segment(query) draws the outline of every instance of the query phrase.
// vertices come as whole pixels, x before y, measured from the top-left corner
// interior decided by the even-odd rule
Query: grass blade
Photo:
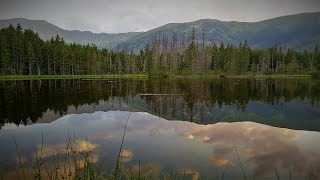
[[[238,153],[237,147],[235,146],[236,153],[238,158],[238,160],[240,164],[242,172],[244,179],[245,180],[247,179],[245,174],[244,170],[240,157]]]
[[[19,168],[23,169],[22,170],[23,176],[25,180],[27,179],[25,174],[24,169],[21,158],[18,147],[15,137],[13,136],[14,141],[16,148],[16,150],[18,158],[19,164]]]
[[[130,111],[127,119],[125,125],[123,134],[120,147],[117,159],[115,170],[115,178],[117,178],[119,169],[120,169],[120,165],[121,161],[120,163],[121,154],[123,146],[124,140],[126,133],[127,126],[131,113],[131,111]]]

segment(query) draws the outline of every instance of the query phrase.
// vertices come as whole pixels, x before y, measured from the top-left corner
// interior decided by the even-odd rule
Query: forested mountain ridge
[[[64,30],[45,21],[39,20],[29,20],[20,18],[5,20],[0,20],[0,28],[7,27],[11,24],[15,26],[19,23],[23,29],[30,29],[38,33],[40,37],[46,40],[57,35],[64,38],[67,43],[94,44],[99,47],[109,48],[110,44],[113,49],[119,48],[128,51],[132,50],[136,52],[143,48],[157,36],[167,36],[170,44],[174,32],[179,42],[185,42],[189,41],[193,27],[196,31],[195,40],[201,42],[203,33],[205,34],[206,43],[210,43],[214,42],[218,44],[223,41],[226,44],[238,45],[241,42],[247,41],[254,48],[269,48],[275,46],[282,46],[288,48],[294,48],[300,50],[306,49],[313,50],[316,44],[320,43],[320,12],[306,13],[279,17],[258,22],[249,23],[247,22],[238,22],[232,21],[228,22],[211,19],[204,19],[192,22],[182,23],[172,23],[144,32],[138,32],[115,34],[110,34],[104,33],[96,34],[91,32],[73,31]]]
[[[30,29],[39,34],[39,37],[44,40],[48,40],[52,37],[58,35],[64,39],[68,43],[89,44],[94,44],[99,47],[109,48],[109,46],[115,48],[117,44],[125,41],[129,38],[136,35],[140,34],[140,32],[132,32],[115,34],[103,33],[93,33],[89,31],[80,31],[76,30],[68,31],[70,30],[65,30],[46,21],[42,20],[32,20],[21,18],[13,18],[15,19],[0,20],[0,29],[7,27],[11,24],[15,27],[20,24],[23,29]]]
[[[163,34],[170,37],[174,31],[178,38],[187,42],[194,27],[196,31],[196,40],[200,42],[202,41],[202,33],[204,33],[207,43],[211,43],[213,42],[218,43],[223,42],[227,44],[237,45],[241,42],[247,40],[250,45],[254,48],[269,48],[275,46],[285,46],[288,48],[293,48],[301,50],[306,49],[313,50],[316,44],[320,42],[320,12],[315,13],[307,13],[285,16],[257,22],[250,23],[246,22],[236,22],[234,21],[226,22],[213,19],[204,19],[187,23],[171,23],[140,34],[131,38],[121,44],[128,49],[138,49],[143,48],[155,35]]]

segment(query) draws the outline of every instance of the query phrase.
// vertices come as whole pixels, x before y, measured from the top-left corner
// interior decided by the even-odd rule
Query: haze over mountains
[[[87,31],[73,31],[65,30],[47,22],[42,20],[31,20],[20,18],[4,20],[0,20],[0,28],[6,27],[11,24],[15,26],[19,23],[24,29],[31,29],[38,33],[41,38],[47,40],[54,36],[58,35],[64,38],[66,42],[71,43],[73,42],[83,44],[94,44],[100,47],[110,48],[116,49],[119,44],[120,49],[131,50],[137,51],[143,48],[157,35],[165,35],[169,37],[169,42],[172,38],[173,32],[177,33],[178,40],[188,40],[190,34],[193,28],[195,28],[196,34],[196,39],[202,43],[202,33],[205,32],[205,39],[207,43],[213,42],[218,43],[222,42],[237,45],[241,41],[247,40],[252,47],[257,48],[268,48],[276,45],[295,48],[300,50],[305,49],[312,50],[316,44],[320,44],[320,12],[314,13],[307,13],[285,16],[257,22],[228,22],[211,19],[204,19],[192,22],[182,23],[172,23],[144,32],[133,32],[116,34],[100,33],[98,34]]]

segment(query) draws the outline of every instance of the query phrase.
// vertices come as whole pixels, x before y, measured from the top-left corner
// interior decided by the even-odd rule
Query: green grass
[[[148,76],[149,75],[139,74],[116,74],[112,75],[4,75],[0,76],[0,80],[29,80],[48,79],[96,79],[115,78],[147,78]]]
[[[279,75],[266,75],[266,78],[275,79],[311,79],[312,77],[312,76],[307,74],[291,75],[283,75],[277,74]]]
[[[267,75],[261,74],[251,74],[247,75],[227,75],[226,78],[243,79],[248,79],[252,78],[261,79],[310,79],[313,77],[310,75],[305,75],[301,74],[297,75],[278,74]]]
[[[252,78],[271,79],[310,79],[313,77],[310,75],[304,74],[298,75],[294,75],[278,74],[268,75],[250,74],[246,74],[242,75],[225,75],[224,78],[233,79],[248,79]],[[203,75],[184,75],[186,76],[178,75],[172,75],[169,77],[178,78],[187,78],[194,79],[209,78],[216,79],[221,78],[220,75],[215,74],[211,74],[207,75],[201,74]]]
[[[168,77],[175,78],[185,78],[194,79],[207,78],[211,78],[215,79],[220,78],[220,75],[172,75]]]

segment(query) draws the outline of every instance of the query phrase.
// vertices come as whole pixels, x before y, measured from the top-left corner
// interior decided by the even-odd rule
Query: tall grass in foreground
[[[65,154],[53,154],[49,157],[45,157],[42,150],[44,146],[42,142],[41,147],[36,149],[32,162],[31,167],[26,167],[20,154],[20,150],[15,139],[17,154],[17,160],[16,177],[9,177],[12,178],[22,180],[29,180],[34,179],[38,180],[42,179],[53,180],[97,180],[116,180],[121,179],[130,180],[137,179],[141,180],[154,179],[151,174],[153,170],[151,166],[142,166],[140,160],[138,166],[130,166],[127,168],[122,168],[121,153],[122,144],[118,155],[115,168],[109,172],[102,169],[104,161],[98,164],[94,160],[94,156],[90,147],[85,144],[80,144],[75,138],[70,138],[66,144]],[[169,180],[177,179],[178,172],[164,173],[158,178]],[[189,174],[185,173],[183,177]],[[109,164],[112,166],[113,163]]]
[[[46,154],[43,154],[43,135],[40,147],[35,147],[35,152],[33,158],[31,162],[31,167],[27,168],[27,167],[23,165],[23,161],[20,155],[20,151],[15,139],[15,141],[17,152],[18,165],[16,170],[17,178],[20,179],[47,179],[51,180],[60,179],[102,179],[104,174],[99,167],[94,165],[95,160],[93,154],[92,156],[92,151],[88,145],[90,143],[85,143],[79,144],[79,142],[75,139],[68,137],[68,141],[66,144],[66,148],[63,154],[59,153],[50,155]],[[106,175],[105,178],[109,178]],[[100,167],[103,165],[101,163]]]
[[[95,157],[92,153],[93,149],[88,141],[84,142],[76,140],[75,135],[72,139],[68,133],[68,139],[66,144],[64,153],[60,153],[49,155],[44,153],[44,139],[42,133],[41,140],[41,144],[37,147],[35,147],[34,155],[31,164],[31,168],[24,167],[23,159],[20,155],[20,150],[15,137],[13,137],[15,144],[17,156],[17,165],[16,172],[17,178],[25,180],[30,179],[47,179],[51,180],[62,179],[123,179],[148,179],[149,175],[152,170],[150,166],[146,168],[142,168],[139,161],[139,168],[130,166],[129,169],[122,169],[122,153],[124,141],[126,134],[127,125],[130,118],[131,112],[130,112],[126,121],[118,155],[115,168],[110,172],[101,170],[104,162],[104,161],[97,165]],[[162,176],[166,179],[172,179],[173,174],[165,174]]]
[[[19,180],[39,179],[58,180],[56,179],[79,180],[93,180],[97,179],[106,180],[126,179],[130,180],[137,179],[155,179],[150,175],[152,171],[152,166],[142,167],[139,160],[138,167],[131,166],[128,168],[122,168],[122,156],[123,146],[126,134],[127,126],[131,114],[131,110],[125,123],[124,129],[118,154],[114,169],[110,171],[104,171],[102,168],[104,161],[99,164],[95,163],[97,162],[95,155],[93,155],[93,149],[87,138],[85,142],[76,140],[75,134],[73,138],[68,134],[68,139],[65,148],[64,153],[59,153],[48,155],[44,146],[44,139],[42,133],[41,140],[41,144],[35,147],[34,155],[31,163],[31,167],[27,168],[24,164],[16,139],[13,137],[16,149],[17,157],[17,162],[16,175]],[[200,174],[193,176],[188,169],[183,169],[176,172],[164,173],[156,178],[159,179],[171,180],[176,179],[185,179],[187,175],[192,175],[192,180],[193,179],[199,179]],[[234,146],[235,152],[241,168],[242,177],[239,174],[239,179],[248,180],[236,146]],[[220,176],[212,179],[217,179],[224,180],[226,173],[226,167],[223,167],[221,175]],[[280,179],[277,169],[275,167],[275,179]],[[290,179],[292,179],[291,174],[290,170]],[[4,179],[1,176],[0,179]]]
[[[17,154],[17,160],[16,179],[23,180],[27,180],[34,179],[38,180],[42,179],[55,180],[59,179],[66,180],[114,180],[123,179],[128,180],[141,179],[145,180],[150,179],[155,179],[152,175],[153,170],[151,166],[142,166],[139,160],[138,166],[130,166],[127,168],[122,168],[122,158],[121,154],[125,136],[124,132],[114,169],[110,171],[106,171],[102,169],[104,161],[98,164],[96,162],[89,142],[84,144],[78,141],[74,138],[68,137],[68,141],[66,144],[65,154],[53,154],[49,157],[44,153],[43,148],[44,150],[43,135],[41,145],[35,149],[34,159],[32,160],[32,164],[30,168],[27,168],[23,163],[18,145],[14,137]],[[200,174],[197,174],[196,178],[186,168],[175,172],[167,173],[166,172],[159,175],[156,179],[172,180],[177,179],[190,179],[196,179],[200,178]],[[238,179],[248,180],[246,174],[236,147],[235,148],[235,153],[241,167],[242,177],[239,173]],[[227,174],[226,167],[223,167],[221,174],[216,177],[212,177],[212,179],[223,180]],[[277,169],[275,168],[275,172],[274,179],[280,179]],[[291,174],[290,170],[290,179],[292,179]],[[109,164],[112,166],[113,163]]]

